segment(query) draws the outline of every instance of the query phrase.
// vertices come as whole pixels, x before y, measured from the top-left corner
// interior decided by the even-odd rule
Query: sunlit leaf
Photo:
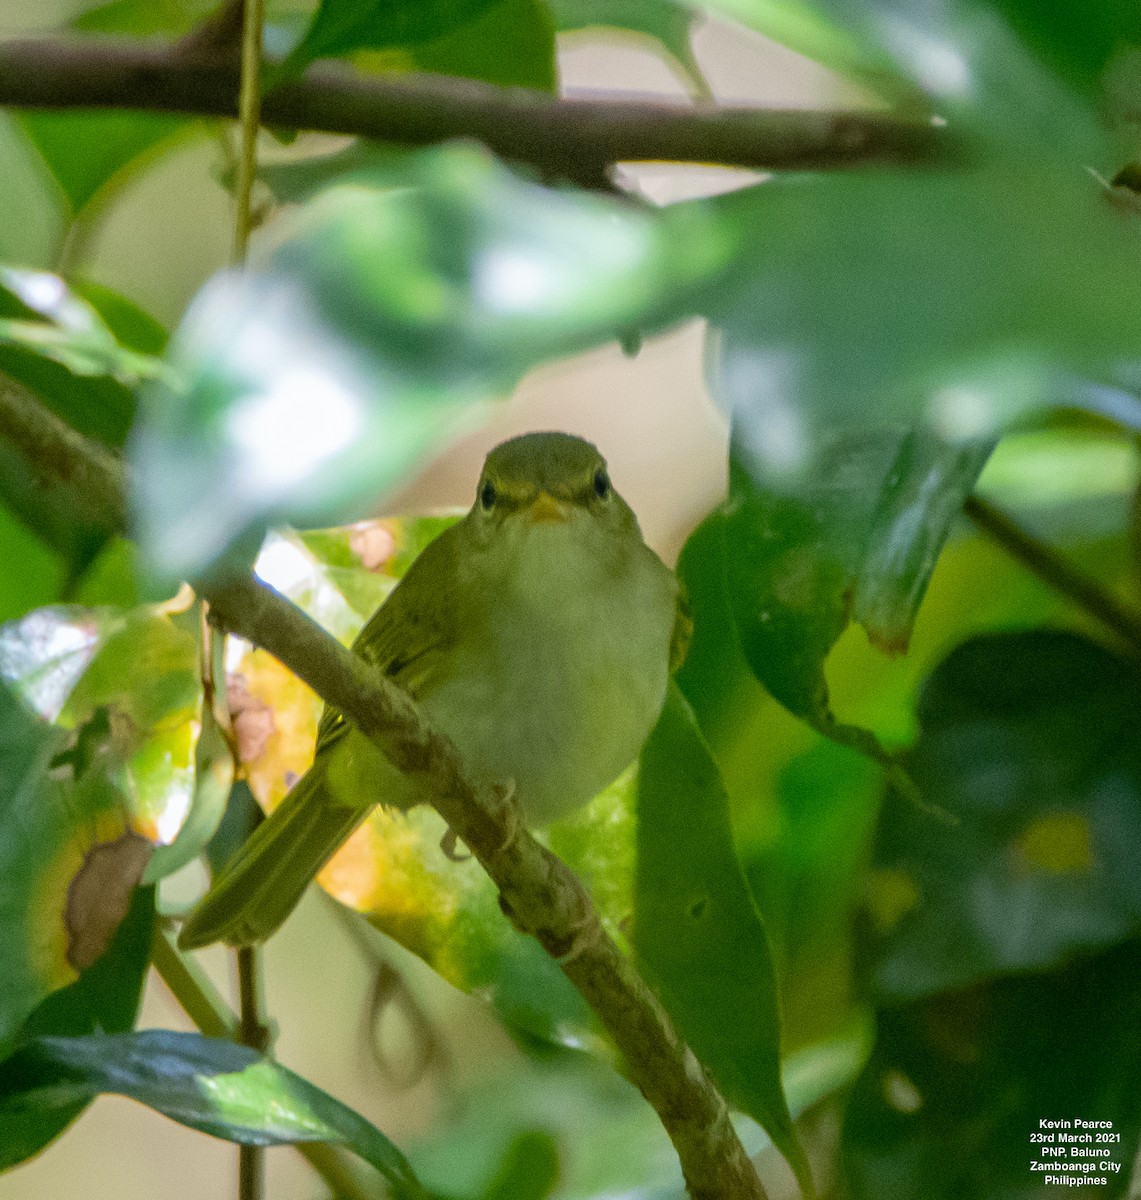
[[[41,715],[69,732],[72,743],[65,792],[85,795],[99,809],[117,810],[119,823],[148,846],[168,849],[146,865],[148,883],[193,857],[207,843],[220,818],[229,782],[229,758],[215,730],[203,744],[196,638],[166,614],[145,608],[129,611],[58,606],[34,611],[22,619],[0,627],[0,676]]]
[[[1051,967],[1081,951],[1119,941],[1141,926],[1141,893],[1134,861],[1141,850],[1141,755],[1133,732],[1141,694],[1130,666],[1096,644],[1069,632],[1039,631],[977,638],[957,648],[934,673],[923,692],[919,712],[921,736],[907,763],[924,794],[959,819],[952,828],[895,801],[884,812],[869,890],[870,911],[879,933],[874,979],[882,994],[905,1000],[998,973]]]
[[[95,1033],[116,1033],[130,1031],[136,1018],[149,961],[155,903],[153,888],[136,888],[128,913],[114,934],[108,950],[73,983],[47,996],[30,1015],[18,1033],[18,1042],[43,1036],[79,1036]],[[11,1166],[13,1153],[24,1159],[36,1153],[62,1132],[87,1104],[79,1099],[72,1105],[31,1106],[6,1112],[0,1128],[0,1161]]]
[[[606,340],[631,324],[658,327],[687,309],[686,296],[720,264],[728,246],[700,207],[657,214],[608,198],[544,189],[514,176],[471,147],[446,147],[400,158],[381,181],[332,187],[294,214],[292,229],[261,272],[217,275],[197,297],[175,342],[171,358],[186,390],[152,389],[132,447],[135,519],[142,546],[156,574],[164,579],[200,574],[231,546],[245,560],[267,521],[291,520],[308,526],[356,516],[405,475],[439,439],[475,419],[475,406],[505,392],[534,363]]]
[[[191,1128],[242,1144],[263,1145],[312,1141],[342,1142],[372,1165],[407,1198],[424,1196],[404,1156],[379,1130],[354,1111],[279,1064],[233,1042],[164,1030],[148,1030],[136,1033],[74,1037],[39,1037],[26,1043],[0,1067],[0,1113],[69,1106],[87,1101],[103,1091],[126,1095]],[[8,1166],[24,1157],[23,1147],[5,1144],[0,1166]]]
[[[762,1124],[793,1168],[807,1196],[813,1194],[810,1168],[798,1141],[781,1083],[779,1002],[770,946],[734,852],[726,794],[715,764],[683,698],[674,690],[641,755],[638,785],[638,821],[634,945],[640,961],[681,1032],[713,1076],[726,1098]]]
[[[1052,1160],[1066,1168],[1053,1178],[1078,1184],[1096,1179],[1098,1196],[1123,1197],[1128,1189],[1141,1121],[1141,1038],[1135,1016],[1141,1000],[1141,947],[1134,941],[1055,973],[1002,979],[881,1011],[876,1051],[847,1102],[842,1155],[852,1200],[869,1200],[889,1195],[895,1200],[1030,1200],[1069,1188],[1043,1187],[1047,1176],[1030,1165]],[[1073,1153],[1098,1149],[1091,1132],[1071,1125],[1066,1132],[1091,1143],[1035,1142],[1044,1121],[1075,1121],[1108,1122],[1112,1132],[1105,1159]]]

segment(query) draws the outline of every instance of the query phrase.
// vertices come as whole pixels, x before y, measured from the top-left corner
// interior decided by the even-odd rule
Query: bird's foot
[[[472,856],[470,851],[458,852],[457,847],[459,840],[457,835],[452,828],[448,827],[440,842],[440,849],[448,860],[455,863],[460,863],[470,860]]]
[[[501,854],[513,844],[524,824],[521,808],[515,797],[516,784],[513,778],[491,785],[498,801],[506,832],[503,842],[497,852]]]
[[[606,934],[597,913],[592,910],[587,912],[581,921],[573,929],[568,948],[563,952],[555,956],[555,961],[561,965],[565,965],[598,946]]]

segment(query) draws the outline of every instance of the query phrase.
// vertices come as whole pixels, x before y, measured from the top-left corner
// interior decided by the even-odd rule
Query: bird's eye
[[[490,510],[495,504],[497,497],[497,492],[493,483],[489,480],[484,482],[479,494],[480,503],[485,510]]]
[[[605,499],[609,496],[611,489],[611,485],[609,479],[605,470],[600,468],[595,474],[593,484],[595,494],[601,499]]]

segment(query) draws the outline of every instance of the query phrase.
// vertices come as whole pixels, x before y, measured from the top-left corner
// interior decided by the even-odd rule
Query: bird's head
[[[511,529],[514,537],[534,527],[568,525],[581,533],[593,528],[640,536],[635,515],[612,487],[605,461],[595,446],[581,438],[561,432],[528,433],[503,442],[489,453],[481,475],[472,514],[488,540],[497,539]]]

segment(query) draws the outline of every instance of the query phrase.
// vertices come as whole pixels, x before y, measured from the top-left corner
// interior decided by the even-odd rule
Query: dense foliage
[[[203,583],[252,566],[346,644],[447,517],[363,520],[416,467],[538,364],[617,339],[628,349],[693,317],[708,322],[709,387],[731,422],[730,493],[686,541],[678,565],[695,621],[688,658],[637,767],[542,838],[587,883],[608,932],[630,953],[730,1105],[750,1153],[782,1153],[806,1189],[851,1199],[1029,1197],[1045,1189],[1033,1135],[1044,1118],[1110,1122],[1116,1140],[1098,1194],[1126,1196],[1141,1129],[1140,618],[1135,436],[1141,427],[1141,10],[1123,0],[691,0],[322,0],[311,14],[269,8],[267,101],[330,56],[350,60],[361,77],[427,72],[552,93],[558,32],[606,25],[652,39],[702,91],[688,31],[702,14],[733,18],[823,63],[947,151],[920,161],[779,174],[724,194],[660,207],[552,170],[541,152],[498,155],[472,141],[415,147],[366,141],[263,169],[259,185],[271,247],[252,266],[215,275],[172,331],[69,261],[124,181],[199,133],[202,119],[165,112],[13,110],[0,152],[26,171],[0,182],[0,391],[0,692],[0,1167],[15,1167],[50,1144],[100,1091],[124,1093],[195,1129],[244,1144],[341,1141],[378,1170],[396,1196],[679,1196],[682,1177],[647,1104],[586,1057],[614,1063],[605,1025],[538,943],[509,924],[479,863],[442,859],[443,820],[433,809],[374,813],[320,877],[321,886],[460,988],[483,996],[534,1057],[533,1070],[485,1112],[404,1153],[357,1113],[247,1044],[203,998],[175,944],[162,881],[198,857],[217,867],[251,820],[250,796],[272,809],[308,763],[321,702],[261,648],[212,638],[185,580]],[[39,403],[125,467],[128,513],[113,511],[17,425],[19,406]],[[77,15],[71,33],[175,42],[211,16],[202,4],[115,0]],[[203,1033],[131,1032],[152,960]],[[227,718],[213,686],[229,670]]]

